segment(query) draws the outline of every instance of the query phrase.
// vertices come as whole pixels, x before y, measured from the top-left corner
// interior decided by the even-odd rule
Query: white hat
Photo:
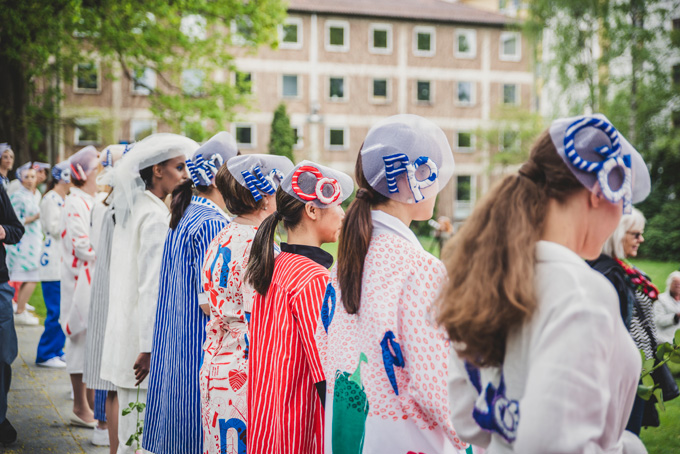
[[[49,163],[33,161],[32,167],[36,170],[47,170],[51,168],[51,166]]]
[[[238,154],[238,149],[236,141],[232,135],[225,131],[221,131],[206,142],[186,161],[190,176],[196,186],[208,186],[212,184],[219,168],[231,158]]]
[[[281,189],[303,203],[312,202],[319,208],[326,208],[340,204],[352,194],[354,187],[354,182],[349,175],[310,161],[304,160],[297,165],[284,179],[281,184]]]
[[[6,151],[8,150],[12,151],[12,150],[11,146],[7,143],[0,143],[0,155]]]
[[[590,190],[599,182],[604,197],[614,204],[623,199],[623,213],[631,213],[633,203],[640,202],[648,196],[651,186],[649,172],[641,155],[614,127],[603,114],[593,114],[555,120],[550,127],[550,137],[560,156],[583,186]]]
[[[186,159],[200,146],[193,140],[184,136],[168,133],[159,133],[151,135],[136,143],[134,147],[120,159],[113,169],[110,185],[114,187],[113,196],[114,194],[113,204],[116,211],[116,218],[121,224],[125,224],[136,197],[144,191],[145,185],[141,178],[139,171],[162,162],[181,156]]]
[[[247,155],[236,156],[228,160],[227,165],[229,171],[234,178],[243,186],[249,189],[255,201],[259,201],[263,194],[268,195],[273,195],[285,177],[294,168],[294,164],[287,157],[269,154],[251,154]]]
[[[71,173],[72,179],[84,181],[87,180],[87,174],[98,167],[98,152],[94,146],[88,145],[80,150],[70,157],[69,161],[71,166]]]
[[[97,176],[97,184],[103,186],[112,186],[112,173],[114,166],[122,157],[129,148],[127,145],[121,144],[112,144],[103,149],[100,154],[99,161],[103,168]]]
[[[26,171],[32,168],[32,164],[30,161],[18,167],[15,171],[15,175],[18,180],[21,181],[23,180],[23,176],[25,172]]]
[[[52,169],[52,176],[55,181],[61,181],[65,183],[71,183],[71,172],[69,159],[61,162],[54,165]]]
[[[451,148],[444,132],[431,121],[416,115],[404,114],[389,117],[374,125],[369,131],[360,152],[364,176],[371,187],[384,196],[405,203],[417,203],[435,196],[448,183],[454,172],[454,161]],[[423,189],[433,186],[433,190],[423,193]]]

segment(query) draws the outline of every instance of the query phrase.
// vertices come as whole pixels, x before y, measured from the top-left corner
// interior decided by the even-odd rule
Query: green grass
[[[629,261],[649,276],[658,288],[660,292],[665,292],[665,283],[669,275],[672,271],[680,269],[680,262],[663,262],[641,259],[635,259]]]
[[[645,445],[649,454],[672,454],[677,453],[680,445],[680,414],[680,397],[665,403],[665,411],[659,411],[660,422],[660,426],[655,428],[647,428],[642,430],[641,435],[641,439]]]
[[[42,293],[42,288],[39,282],[28,303],[32,305],[36,308],[35,314],[40,320],[41,324],[43,324],[46,317],[46,309]]]

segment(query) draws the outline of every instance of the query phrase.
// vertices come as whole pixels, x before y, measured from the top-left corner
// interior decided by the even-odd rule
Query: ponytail
[[[177,186],[175,188],[172,192],[172,198],[170,206],[171,215],[170,224],[169,223],[170,228],[174,230],[178,225],[186,210],[191,202],[191,198],[193,194],[193,182],[191,178],[189,178]],[[196,187],[197,193],[205,193],[209,191],[211,186],[205,186],[201,185]]]
[[[275,263],[274,248],[276,229],[280,221],[284,222],[284,227],[288,230],[295,228],[301,221],[305,208],[305,204],[279,188],[276,193],[277,211],[265,219],[260,226],[253,241],[249,260],[244,279],[261,295],[266,296],[269,287],[273,276]]]
[[[355,167],[355,178],[359,187],[355,199],[350,206],[345,216],[339,239],[337,269],[338,267],[338,279],[344,308],[350,315],[359,312],[361,295],[362,279],[365,257],[368,251],[373,229],[371,213],[371,207],[386,203],[389,199],[376,191],[368,184],[363,173],[361,158],[359,153]]]
[[[508,175],[484,197],[460,230],[447,244],[442,254],[449,278],[441,292],[438,321],[447,331],[459,357],[479,367],[499,366],[503,363],[508,335],[533,315],[537,305],[534,288],[535,244],[541,237],[550,198],[562,204],[571,196],[584,188],[561,159],[547,130],[534,145],[529,159],[516,175]]]

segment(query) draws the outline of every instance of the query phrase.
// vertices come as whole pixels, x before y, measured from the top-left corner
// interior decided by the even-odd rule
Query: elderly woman
[[[14,164],[15,157],[12,148],[6,143],[0,143],[0,184],[6,189],[10,182],[9,177],[9,173]]]
[[[621,314],[638,349],[643,351],[647,359],[654,358],[657,344],[657,332],[654,320],[654,314],[653,303],[658,299],[658,290],[647,275],[623,260],[636,257],[640,246],[644,241],[643,233],[646,221],[643,214],[638,209],[633,209],[631,213],[622,217],[617,228],[605,243],[601,256],[589,264],[595,269],[601,272],[612,282],[618,293],[621,310]],[[653,403],[648,402],[636,396],[635,403],[626,429],[639,435],[645,414],[654,413]],[[648,405],[652,407],[646,409]]]
[[[17,216],[25,228],[25,233],[20,242],[15,245],[7,245],[7,260],[10,276],[10,280],[21,283],[17,297],[17,308],[15,316],[15,324],[37,325],[40,321],[28,312],[26,308],[28,301],[40,279],[40,263],[43,234],[39,220],[40,216],[40,207],[35,196],[37,179],[35,169],[29,165],[17,172],[17,177],[21,183],[18,190],[11,195],[10,199]]]
[[[676,330],[680,329],[680,271],[673,271],[669,276],[666,282],[666,291],[659,295],[658,301],[654,306],[655,319],[658,337],[659,342],[665,342],[672,343],[675,335]]]

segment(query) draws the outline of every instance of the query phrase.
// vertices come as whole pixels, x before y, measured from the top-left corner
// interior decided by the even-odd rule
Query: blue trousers
[[[0,284],[0,423],[4,422],[6,418],[7,406],[7,396],[10,388],[12,372],[11,365],[18,353],[18,345],[13,316],[12,301],[14,290],[7,282]]]
[[[41,336],[37,350],[36,363],[40,363],[55,357],[60,357],[64,355],[63,349],[66,338],[59,323],[60,311],[60,281],[47,281],[41,283],[45,305],[47,310],[47,314],[44,325],[44,331]]]
[[[95,390],[95,396],[94,417],[97,421],[106,422],[106,412],[105,407],[108,391],[104,390]]]

